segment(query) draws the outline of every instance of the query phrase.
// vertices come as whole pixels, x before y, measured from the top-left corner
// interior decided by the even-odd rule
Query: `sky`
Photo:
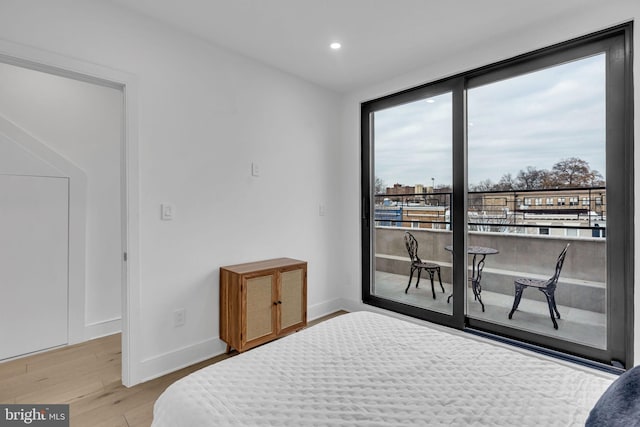
[[[577,157],[587,161],[591,167],[605,176],[605,57],[601,54],[471,89],[467,92],[468,138],[468,181],[471,186],[487,179],[497,183],[504,174],[509,173],[515,178],[519,171],[531,166],[550,170],[554,164],[563,159]],[[375,112],[374,170],[376,176],[388,186],[398,183],[412,186],[417,184],[443,186],[452,184],[452,98],[450,92],[429,99],[421,100]]]

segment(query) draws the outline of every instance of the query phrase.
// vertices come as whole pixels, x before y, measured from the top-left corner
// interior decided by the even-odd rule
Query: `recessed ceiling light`
[[[427,99],[426,102],[429,103],[435,103],[435,100],[431,99]]]
[[[337,50],[341,48],[341,43],[337,42],[334,42],[330,44],[330,48],[334,50]]]

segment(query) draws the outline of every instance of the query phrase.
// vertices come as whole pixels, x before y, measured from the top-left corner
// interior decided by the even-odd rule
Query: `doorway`
[[[68,256],[59,261],[69,273],[63,278],[55,293],[56,298],[49,299],[50,308],[56,307],[57,313],[64,311],[64,322],[47,322],[50,327],[57,325],[51,336],[66,337],[52,342],[33,336],[22,329],[26,322],[13,323],[10,336],[31,336],[33,343],[16,352],[3,354],[3,359],[64,344],[72,344],[122,331],[122,290],[126,288],[122,254],[124,249],[124,212],[123,195],[124,99],[123,86],[81,76],[17,60],[0,62],[0,77],[4,83],[0,89],[0,131],[15,151],[43,165],[45,172],[36,175],[25,162],[15,162],[3,168],[0,173],[22,176],[39,176],[40,180],[59,178],[67,181],[67,195],[63,204],[67,211],[67,218],[48,228],[65,235],[66,243],[57,243],[56,254]],[[45,280],[30,280],[34,294],[45,294]],[[28,275],[26,268],[16,268],[11,274],[24,281]],[[52,244],[53,237],[51,232],[39,234],[44,246]],[[39,221],[48,220],[51,208],[45,208]],[[56,316],[40,314],[35,319],[45,322]],[[43,201],[42,193],[32,201]],[[3,286],[9,286],[3,277]],[[7,206],[17,207],[8,201]]]

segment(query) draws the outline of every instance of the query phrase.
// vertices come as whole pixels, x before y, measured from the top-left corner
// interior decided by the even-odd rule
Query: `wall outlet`
[[[184,308],[179,308],[181,309],[176,309],[173,313],[174,323],[174,327],[179,327],[184,326],[184,325],[186,321],[186,309]]]

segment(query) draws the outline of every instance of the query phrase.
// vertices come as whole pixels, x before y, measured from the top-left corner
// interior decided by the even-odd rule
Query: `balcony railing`
[[[556,258],[567,242],[572,242],[559,281],[556,296],[558,304],[604,314],[606,303],[606,204],[605,187],[588,188],[547,190],[498,192],[470,192],[468,203],[468,245],[496,248],[500,253],[488,258],[483,274],[482,285],[485,290],[512,296],[514,291],[513,280],[518,277],[551,277]],[[376,195],[375,215],[375,271],[409,275],[409,260],[404,243],[404,231],[409,229],[418,240],[420,256],[423,260],[438,263],[442,268],[442,280],[451,284],[452,256],[444,247],[452,243],[451,192],[438,193],[391,195]],[[543,300],[539,292],[528,292],[527,298]]]
[[[580,188],[504,191],[469,192],[467,206],[469,231],[503,232],[578,237],[606,237],[606,187],[586,187]],[[375,195],[374,219],[376,226],[386,226],[451,230],[452,225],[450,218],[452,192],[433,192],[429,193],[381,194]]]

